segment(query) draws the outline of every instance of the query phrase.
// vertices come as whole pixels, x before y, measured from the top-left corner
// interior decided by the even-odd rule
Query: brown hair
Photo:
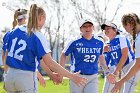
[[[140,21],[138,15],[134,14],[136,13],[131,13],[133,17],[138,24],[140,24]]]
[[[36,4],[32,4],[30,8],[29,17],[27,25],[27,32],[29,36],[31,32],[31,29],[35,30],[38,29],[38,25],[37,20],[38,16],[39,16],[45,13],[45,10],[44,12],[43,8],[37,6]]]
[[[132,25],[133,29],[132,28],[133,32],[133,40],[135,40],[136,36],[136,29],[137,21],[140,22],[137,20],[137,16],[136,16],[133,14],[126,14],[124,15],[123,15],[122,19],[122,23],[123,25],[127,25],[128,23]],[[135,18],[136,18],[136,19],[135,20]]]
[[[25,14],[27,14],[27,10],[25,9],[17,9],[15,12],[14,16],[13,27],[12,29],[14,29],[18,22],[19,22],[23,19],[18,19],[17,20],[18,16]]]

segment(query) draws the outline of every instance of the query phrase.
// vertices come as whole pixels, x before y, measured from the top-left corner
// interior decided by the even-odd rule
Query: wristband
[[[105,72],[105,76],[106,76],[111,73],[109,69],[105,71],[103,72]]]

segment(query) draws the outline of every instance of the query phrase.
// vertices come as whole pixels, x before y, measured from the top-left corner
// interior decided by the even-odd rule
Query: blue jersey
[[[35,72],[36,70],[36,66],[37,68],[36,63],[37,61],[40,62],[40,60],[45,54],[50,52],[50,48],[49,50],[47,43],[48,45],[48,43],[44,35],[40,32],[39,31],[31,32],[30,36],[26,34],[26,27],[24,26],[20,26],[22,27],[19,27],[15,29],[10,33],[7,47],[8,51],[8,55],[7,58],[6,63],[9,67],[23,70],[31,71]]]
[[[80,37],[75,40],[69,43],[67,47],[66,46],[64,50],[63,51],[63,52],[67,57],[70,53],[72,57],[71,56],[72,60],[72,63],[71,63],[73,67],[70,69],[75,72],[81,71],[82,74],[94,74],[98,73],[98,59],[100,55],[101,55],[103,51],[103,47],[104,45],[102,41],[101,42],[100,38],[96,37],[91,38],[93,39],[88,40],[83,37]]]
[[[111,60],[111,56],[110,52],[104,52],[105,62],[106,60],[106,64],[108,67]]]
[[[9,31],[4,35],[3,40],[2,48],[5,54],[5,52],[6,52],[8,40],[9,38],[10,31]]]
[[[126,61],[124,66],[128,64],[129,62],[133,61],[135,57],[134,58],[134,54],[131,49],[130,43],[124,36],[118,35],[114,38],[114,39],[110,41],[110,47],[111,59],[115,66],[116,65],[119,63],[120,59],[122,56],[121,50],[126,47],[128,47],[128,57]]]

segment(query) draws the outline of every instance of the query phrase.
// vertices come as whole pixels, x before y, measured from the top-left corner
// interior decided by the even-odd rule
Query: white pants
[[[79,76],[84,77],[88,79],[87,84],[84,86],[80,86],[80,87],[75,84],[75,83],[70,80],[70,93],[98,93],[98,78],[97,74],[93,74],[95,75],[81,75]]]
[[[127,81],[125,82],[123,87],[121,88],[121,92],[119,93],[133,93],[137,84],[137,83],[140,78],[140,71],[138,72],[132,77]],[[136,61],[132,62],[131,62],[125,66],[122,70],[122,77],[126,75],[131,67],[132,67],[135,62]]]
[[[111,91],[114,86],[114,84],[109,83],[107,78],[105,77],[104,85],[103,88],[103,92],[101,93],[111,93]],[[109,66],[109,70],[111,71],[112,74],[114,72],[116,68],[115,65],[110,67]]]
[[[18,70],[20,69],[9,68],[7,75],[5,77],[5,87],[7,91],[7,93],[37,93],[37,77],[35,72],[28,71]]]

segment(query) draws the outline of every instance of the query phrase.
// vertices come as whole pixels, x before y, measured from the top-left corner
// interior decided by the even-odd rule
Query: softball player
[[[116,69],[115,69],[114,73],[117,77],[119,71],[122,69],[122,73],[123,75],[127,73],[130,68],[134,63],[134,53],[132,52],[130,44],[128,40],[123,36],[119,35],[119,30],[118,30],[116,25],[113,23],[107,23],[109,24],[104,24],[100,27],[104,30],[105,30],[106,37],[107,36],[108,36],[110,40],[110,46],[109,44],[110,48],[111,58],[111,62],[114,62],[114,65],[116,65]],[[135,77],[133,77],[127,82],[125,82],[125,86],[121,89],[121,93],[132,93],[135,88],[138,78],[134,76]],[[110,93],[111,91],[107,92],[104,93]]]
[[[133,40],[135,40],[135,49],[134,47],[135,51],[135,55],[136,61],[134,65],[132,67],[128,72],[125,77],[124,77],[119,81],[117,82],[111,92],[114,93],[116,93],[121,87],[124,83],[124,82],[128,82],[131,78],[135,77],[138,78],[140,74],[139,74],[140,72],[138,72],[140,67],[140,50],[139,52],[140,48],[139,46],[140,44],[140,27],[139,29],[140,25],[140,21],[139,18],[136,14],[132,13],[128,14],[123,15],[122,20],[122,24],[126,31],[132,35],[133,36]],[[132,84],[135,84],[136,81],[133,81]],[[134,92],[133,89],[132,92]],[[137,33],[137,37],[136,35]],[[127,88],[129,88],[128,86]],[[129,91],[128,93],[130,93]]]
[[[67,77],[71,79],[76,83],[79,85],[84,85],[87,80],[76,75],[78,74],[72,74],[57,64],[51,57],[50,50],[47,45],[48,43],[45,37],[40,31],[45,22],[46,16],[45,12],[41,7],[37,7],[36,3],[35,5],[34,3],[32,6],[31,4],[30,10],[27,28],[27,34],[24,26],[16,28],[10,33],[7,47],[8,53],[7,59],[6,60],[6,64],[7,64],[9,68],[6,76],[5,83],[6,91],[7,89],[8,93],[37,93],[37,85],[36,72],[35,74],[36,68],[36,59],[37,59],[39,63],[42,58],[43,60],[48,67],[53,71],[58,72],[58,73]]]
[[[107,66],[112,74],[114,72],[116,67],[113,62],[112,60],[111,62],[111,52],[110,54],[109,50],[108,46],[109,48],[109,43],[108,39],[104,39],[106,38],[102,35],[97,36],[101,38],[102,38],[105,43],[104,49],[104,53],[102,54],[104,54]],[[106,75],[104,81],[103,93],[109,93],[113,87],[115,85],[111,83],[110,83],[107,78]]]
[[[108,50],[108,52],[104,52],[106,63],[111,73],[113,73],[114,72],[116,67],[112,61],[111,60],[111,54]],[[114,84],[110,83],[105,76],[104,83],[103,92],[101,93],[110,93],[111,89],[113,88]]]
[[[24,18],[26,19],[26,16],[24,16],[27,14],[27,10],[24,9],[20,10],[22,9],[18,9],[15,11],[13,25],[13,30],[17,25],[17,19],[18,21],[18,26],[22,25],[26,23],[25,20],[21,20]],[[2,59],[4,66],[4,70],[6,73],[8,68],[5,63],[5,62],[7,54],[6,52],[7,50],[7,45],[9,37],[10,31],[9,31],[4,35],[3,39],[3,43],[2,50],[3,50],[2,53],[3,51],[2,55]],[[22,17],[20,15],[25,15]],[[21,17],[17,17],[19,16],[20,16]]]
[[[13,29],[20,27],[21,28],[24,30],[26,30],[26,26],[22,26],[26,24],[27,14],[27,10],[25,9],[18,9],[15,11],[13,25]],[[38,69],[41,67],[38,66],[38,62],[35,63],[37,63],[36,66],[37,77],[39,81],[39,82],[41,85],[41,86],[45,87],[46,85],[46,83],[43,77],[39,72]],[[43,67],[48,74],[49,76],[53,81],[53,82],[57,84],[57,82],[59,82],[57,78],[59,77],[55,74],[53,74],[53,73],[49,68],[45,67],[46,68]],[[7,42],[9,37],[7,36],[11,33],[9,32],[5,35],[4,39],[5,41],[4,45],[4,49],[6,49]],[[6,70],[4,71],[7,72],[7,66],[5,65]],[[41,62],[42,64],[43,64],[43,62]],[[40,65],[42,66],[44,65],[42,65]]]
[[[88,19],[82,19],[80,25],[81,37],[77,38],[69,43],[65,48],[62,53],[61,55],[60,62],[61,65],[64,66],[66,59],[66,55],[67,57],[70,53],[72,56],[72,60],[71,58],[72,64],[71,62],[71,67],[70,67],[72,72],[79,72],[80,70],[80,76],[84,77],[88,79],[88,81],[85,86],[80,87],[76,85],[73,81],[70,81],[70,93],[98,93],[98,79],[97,75],[98,71],[98,60],[102,55],[104,43],[101,41],[99,37],[95,36],[92,35],[94,27],[92,21]],[[106,69],[107,71],[107,67],[103,67]],[[105,64],[105,60],[104,63],[102,64]]]

